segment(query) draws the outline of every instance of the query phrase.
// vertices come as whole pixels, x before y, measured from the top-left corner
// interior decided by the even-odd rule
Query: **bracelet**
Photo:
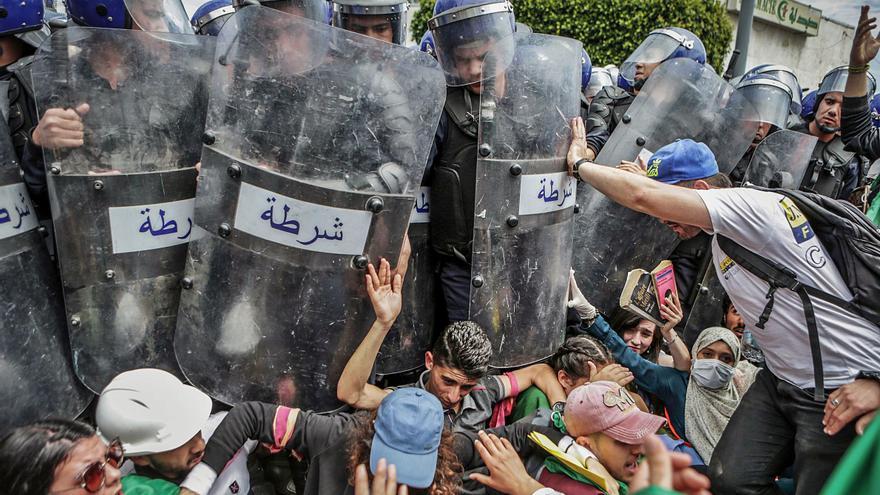
[[[868,72],[870,68],[870,64],[866,64],[862,66],[848,66],[848,72],[852,74],[864,73]]]
[[[583,180],[580,176],[579,171],[580,166],[585,163],[587,163],[591,161],[586,158],[582,158],[575,163],[574,168],[574,173],[575,177],[578,182],[583,182]]]
[[[674,336],[672,339],[672,340],[667,341],[665,336],[663,336],[663,338],[664,342],[668,345],[672,345],[678,338],[678,336],[676,332]]]

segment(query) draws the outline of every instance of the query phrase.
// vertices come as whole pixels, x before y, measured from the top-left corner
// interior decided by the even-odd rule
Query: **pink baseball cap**
[[[614,382],[606,381],[599,381],[582,385],[574,389],[567,398],[564,415],[575,418],[587,428],[584,434],[603,433],[614,439],[627,444],[642,444],[648,436],[654,435],[665,422],[664,418],[641,411],[628,391]]]

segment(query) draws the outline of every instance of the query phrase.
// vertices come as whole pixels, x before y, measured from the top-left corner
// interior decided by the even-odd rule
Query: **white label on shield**
[[[372,222],[372,213],[367,211],[346,209],[315,204],[287,197],[274,192],[246,183],[242,182],[235,217],[235,229],[273,242],[300,249],[331,254],[354,255],[363,254]]]
[[[113,250],[114,254],[145,251],[166,248],[201,238],[205,231],[193,223],[195,198],[190,198],[171,202],[121,207],[112,207],[108,209]]]
[[[38,221],[24,183],[17,183],[0,187],[0,239],[8,238],[32,230],[38,226]]]
[[[576,193],[576,180],[563,172],[558,173],[526,175],[521,176],[519,206],[519,215],[542,214],[562,210],[574,206]]]
[[[421,187],[416,196],[416,200],[414,206],[410,219],[410,223],[429,223],[430,219],[430,201],[431,187]]]

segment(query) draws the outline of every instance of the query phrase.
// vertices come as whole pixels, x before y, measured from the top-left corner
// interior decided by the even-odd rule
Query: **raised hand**
[[[869,7],[866,5],[861,8],[860,19],[853,40],[850,57],[850,66],[864,66],[874,59],[880,49],[880,33],[876,38],[871,34],[876,25],[876,17],[869,17]]]
[[[368,272],[366,276],[366,288],[372,304],[378,322],[390,326],[400,314],[402,306],[402,277],[399,273],[393,274],[387,259],[381,259],[378,274],[372,263],[368,265]]]

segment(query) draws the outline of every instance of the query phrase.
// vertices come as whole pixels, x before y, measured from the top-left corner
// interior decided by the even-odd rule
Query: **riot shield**
[[[392,329],[384,341],[376,362],[376,373],[380,375],[403,373],[414,370],[423,364],[424,351],[430,350],[436,330],[436,302],[438,296],[434,254],[430,244],[430,233],[429,229],[431,188],[423,185],[416,193],[414,205],[407,234],[411,245],[411,254],[403,288],[403,308]]]
[[[506,68],[495,69],[496,52],[490,51],[483,64],[483,73],[495,75],[484,79],[480,107],[479,154],[477,172],[469,317],[486,329],[493,344],[492,367],[507,368],[529,364],[552,355],[564,339],[568,277],[571,260],[575,180],[566,173],[566,156],[570,139],[569,120],[578,115],[580,102],[580,43],[570,39],[546,35],[516,33],[514,58]]]
[[[7,125],[4,118],[0,123],[0,280],[5,281],[6,288],[0,296],[0,368],[0,433],[11,427],[22,425],[40,418],[55,417],[74,418],[86,408],[92,396],[77,380],[71,365],[64,314],[62,291],[56,268],[46,249],[37,218],[21,176]]]
[[[636,161],[638,156],[649,157],[659,148],[678,139],[690,138],[705,144],[714,152],[721,172],[731,171],[751,143],[757,128],[757,114],[751,103],[710,69],[688,59],[672,59],[660,65],[648,80],[597,157],[596,162],[608,166],[617,166],[621,160]],[[587,185],[582,185],[577,193],[580,214],[576,215],[574,267],[578,283],[586,296],[603,312],[616,308],[628,271],[637,268],[649,270],[673,251],[676,243],[676,236],[657,220],[619,205]]]
[[[207,103],[207,79],[213,47],[213,38],[175,34],[72,27],[54,34],[42,47],[33,72],[37,102],[41,115],[50,109],[65,109],[78,113],[85,129],[84,142],[45,148],[45,159],[75,370],[83,383],[97,393],[119,372],[140,367],[155,367],[179,374],[172,348],[187,242],[200,233],[193,222],[196,171]]]
[[[322,410],[337,408],[335,386],[345,365],[375,319],[364,285],[364,267],[384,257],[395,264],[412,210],[443,103],[445,80],[436,62],[426,54],[268,9],[246,8],[231,17],[218,37],[195,218],[208,234],[190,243],[175,343],[178,361],[189,381],[225,403],[260,400]],[[398,326],[398,356],[415,355],[410,347],[420,345],[422,336],[407,335],[408,329]]]
[[[781,129],[771,134],[761,141],[755,149],[747,169],[744,175],[744,182],[755,186],[775,188],[797,189],[801,184],[810,162],[811,156],[817,141],[815,136],[791,130]]]

